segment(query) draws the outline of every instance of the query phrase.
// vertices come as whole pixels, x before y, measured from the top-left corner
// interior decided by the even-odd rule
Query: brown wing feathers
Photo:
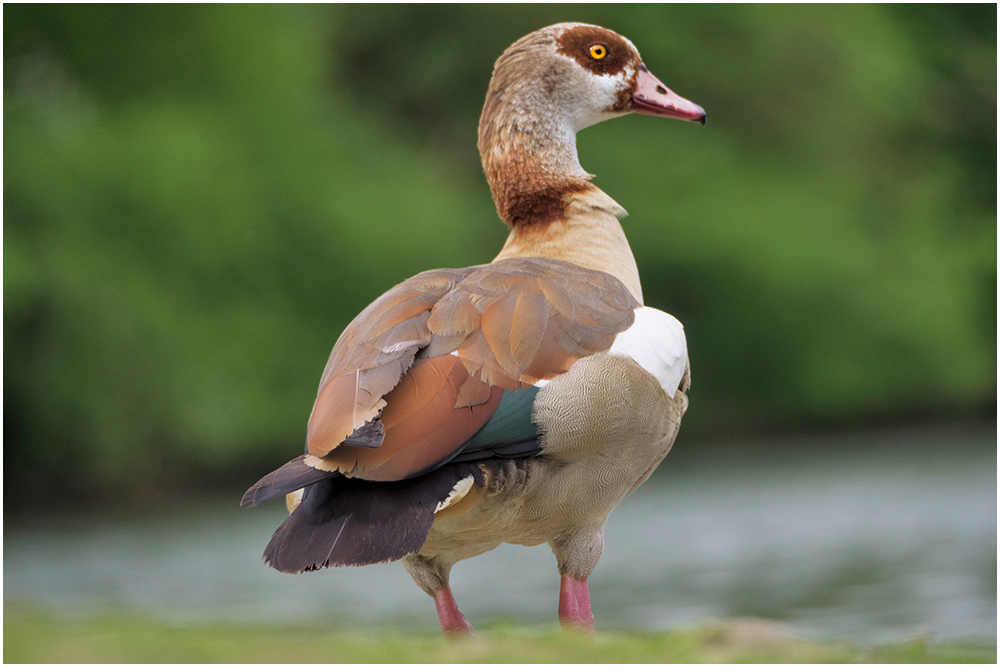
[[[357,316],[338,339],[323,374],[318,395],[309,421],[307,444],[309,453],[322,457],[338,446],[351,434],[376,418],[385,405],[384,396],[389,393],[412,364],[417,351],[428,344],[432,335],[425,324],[435,303],[476,267],[456,270],[437,270],[421,273],[388,291]]]
[[[610,348],[616,334],[628,328],[634,319],[633,310],[639,305],[620,281],[607,274],[553,259],[523,258],[498,261],[478,269],[445,295],[432,312],[427,326],[434,335],[460,341],[455,349],[471,375],[479,374],[488,384],[513,390],[563,373],[578,359]],[[437,351],[443,353],[451,351],[441,346]]]
[[[504,390],[516,390],[563,373],[578,359],[610,348],[616,335],[631,325],[638,304],[621,282],[610,275],[553,259],[519,258],[466,269],[427,271],[390,290],[360,314],[343,333],[331,354],[309,424],[308,452],[319,458],[320,468],[379,482],[401,479],[421,472],[448,458],[486,423],[496,409]]]
[[[385,430],[384,440],[377,449],[338,446],[325,457],[324,465],[332,465],[351,476],[374,481],[390,481],[404,479],[433,467],[435,463],[447,459],[485,424],[496,410],[503,392],[499,387],[490,388],[479,380],[471,380],[486,390],[486,400],[476,405],[455,409],[461,388],[471,378],[459,358],[452,354],[415,364],[386,398],[386,405],[380,418]]]

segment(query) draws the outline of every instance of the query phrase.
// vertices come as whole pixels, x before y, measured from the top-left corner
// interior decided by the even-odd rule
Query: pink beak
[[[678,95],[669,89],[642,64],[640,64],[635,92],[632,97],[630,106],[632,111],[642,114],[667,117],[696,122],[704,125],[706,121],[706,113],[701,107]]]

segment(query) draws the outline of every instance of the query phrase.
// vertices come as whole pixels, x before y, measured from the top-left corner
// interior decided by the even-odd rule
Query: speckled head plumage
[[[564,215],[566,195],[594,188],[588,182],[591,177],[579,164],[575,142],[576,132],[608,118],[636,112],[704,122],[703,109],[671,92],[645,68],[638,50],[628,39],[606,28],[582,23],[559,23],[531,33],[511,45],[496,62],[479,125],[479,150],[501,220],[512,227],[551,222]]]

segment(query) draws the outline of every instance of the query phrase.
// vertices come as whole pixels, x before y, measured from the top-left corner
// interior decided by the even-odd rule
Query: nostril
[[[667,90],[664,86],[660,85],[656,85],[656,91],[660,94],[667,94]]]

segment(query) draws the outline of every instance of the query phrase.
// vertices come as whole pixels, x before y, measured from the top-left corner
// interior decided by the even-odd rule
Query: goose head
[[[478,147],[500,218],[512,228],[559,218],[564,213],[566,195],[595,188],[587,182],[591,177],[579,164],[575,137],[577,132],[598,122],[632,112],[704,123],[706,115],[701,107],[674,93],[646,68],[635,46],[626,38],[606,28],[580,23],[561,23],[535,31],[512,44],[496,62],[479,125]]]

